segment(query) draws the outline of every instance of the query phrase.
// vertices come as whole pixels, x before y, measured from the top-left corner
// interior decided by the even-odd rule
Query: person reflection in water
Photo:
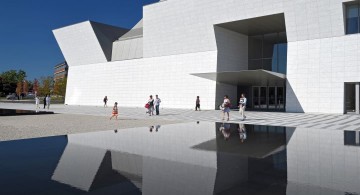
[[[156,125],[155,127],[155,131],[158,132],[158,131],[161,126],[160,125]]]
[[[240,140],[242,143],[247,139],[246,129],[244,124],[240,124],[238,128]]]
[[[225,123],[221,124],[221,125],[219,129],[223,135],[225,140],[227,141],[230,137],[231,134],[230,129],[230,124],[228,123]]]

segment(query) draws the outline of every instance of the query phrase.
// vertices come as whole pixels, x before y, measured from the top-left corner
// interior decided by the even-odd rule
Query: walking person
[[[117,104],[118,104],[116,101],[112,110],[112,117],[111,115],[110,120],[111,120],[114,116],[117,121],[118,113],[118,109]]]
[[[159,108],[161,101],[160,97],[159,99],[157,94],[154,101],[154,103],[156,114],[157,115],[159,115]]]
[[[245,120],[246,119],[245,112],[246,107],[247,99],[243,93],[242,92],[241,97],[239,101],[239,113],[242,118],[242,120]]]
[[[247,139],[246,129],[244,124],[239,124],[239,128],[238,128],[240,140],[242,143]]]
[[[149,105],[148,110],[149,116],[154,115],[153,113],[154,109],[154,100],[151,94],[149,97],[148,103]]]
[[[36,107],[36,111],[37,113],[40,107],[39,104],[40,104],[40,100],[36,95],[35,100]]]
[[[43,103],[44,105],[43,109],[47,108],[46,107],[46,101],[47,95],[45,95],[43,99]]]
[[[199,109],[200,112],[200,100],[198,95],[196,99],[196,104],[195,111],[197,111]]]
[[[107,103],[108,99],[106,95],[103,100],[104,104],[104,107],[107,107]]]
[[[47,109],[49,110],[50,106],[50,102],[51,100],[50,93],[46,98]]]
[[[225,95],[224,97],[224,101],[222,105],[223,108],[222,113],[223,111],[223,116],[222,120],[225,120],[225,113],[227,116],[227,121],[229,121],[229,115],[231,104],[230,100],[229,99],[228,95]]]

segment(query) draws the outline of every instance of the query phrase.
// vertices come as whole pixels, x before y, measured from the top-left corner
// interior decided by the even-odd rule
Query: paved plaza
[[[17,135],[9,136],[15,134],[11,131],[7,131],[7,135],[4,136],[4,129],[23,132],[38,129],[50,133],[40,134],[35,134],[31,137],[72,133],[77,132],[81,132],[116,129],[163,124],[197,121],[204,121],[217,122],[221,121],[221,112],[218,110],[210,110],[196,111],[188,109],[172,109],[166,108],[160,109],[160,116],[148,116],[145,112],[145,108],[135,108],[119,107],[119,120],[117,122],[107,120],[111,113],[111,106],[106,108],[99,106],[73,106],[53,104],[50,110],[57,113],[53,115],[35,116],[30,116],[0,117],[0,128],[2,129],[0,138],[3,139],[8,137],[13,138],[20,137]],[[269,112],[254,112],[250,111],[246,113],[248,119],[241,121],[238,111],[232,111],[229,122],[234,123],[239,123],[280,126],[302,127],[318,129],[351,130],[360,130],[360,115],[349,115],[297,113]],[[0,103],[0,108],[34,110],[34,104],[8,103]],[[21,134],[21,138],[26,136]],[[65,129],[60,132],[59,129]]]

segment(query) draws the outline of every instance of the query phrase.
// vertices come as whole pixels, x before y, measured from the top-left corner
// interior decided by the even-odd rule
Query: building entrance
[[[352,114],[350,113],[356,114],[360,114],[360,88],[359,83],[345,83],[344,103],[344,113],[347,113]]]
[[[252,89],[252,108],[255,110],[265,110],[284,111],[285,109],[285,101],[284,96],[285,98],[285,92],[284,87],[272,86],[253,86]]]

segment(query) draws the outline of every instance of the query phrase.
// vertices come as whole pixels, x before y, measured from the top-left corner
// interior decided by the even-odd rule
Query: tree
[[[26,72],[20,69],[21,70],[15,71],[17,70],[9,70],[1,73],[0,76],[2,79],[2,89],[3,93],[8,94],[16,92],[16,90],[18,82],[22,82],[26,77]]]
[[[35,79],[33,84],[32,91],[33,89],[33,93],[38,94],[39,92],[39,83],[37,79]]]
[[[53,78],[49,76],[47,77],[43,77],[39,80],[41,80],[41,84],[39,88],[39,95],[43,95],[43,96],[51,93],[51,92],[53,88]]]
[[[22,93],[26,95],[28,94],[29,89],[28,85],[28,81],[24,80],[23,84]]]
[[[54,94],[62,96],[65,96],[66,90],[67,78],[62,78],[64,79],[57,80],[54,85]]]
[[[18,82],[17,85],[16,89],[16,93],[18,96],[19,97],[20,97],[23,90],[23,86],[22,82]]]
[[[3,82],[10,83],[18,83],[19,81],[23,81],[26,77],[26,72],[20,69],[21,70],[15,71],[17,70],[12,70],[6,71],[1,74],[2,79],[3,77]]]
[[[3,84],[3,80],[1,76],[0,78],[0,96],[4,96],[5,94],[4,95]]]

